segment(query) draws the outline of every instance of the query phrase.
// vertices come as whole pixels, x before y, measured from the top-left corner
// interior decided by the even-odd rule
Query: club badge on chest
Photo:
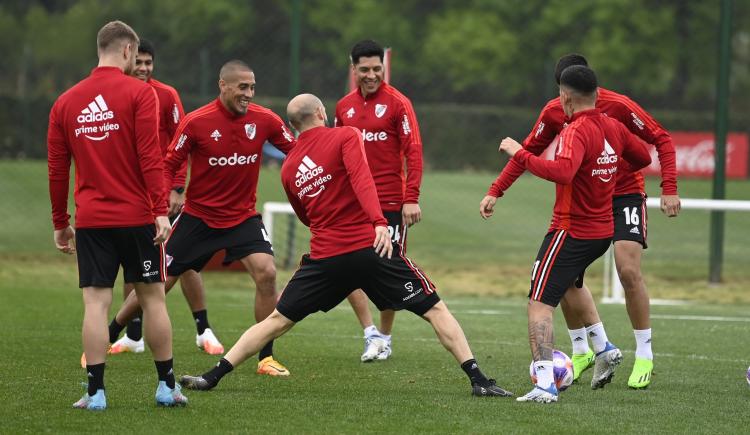
[[[252,140],[255,138],[256,134],[256,126],[255,122],[250,124],[245,124],[244,128],[248,139]]]

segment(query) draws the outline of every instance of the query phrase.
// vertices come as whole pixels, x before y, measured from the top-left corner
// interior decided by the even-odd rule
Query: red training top
[[[647,143],[655,146],[661,166],[662,178],[662,195],[677,195],[677,177],[675,149],[671,137],[655,119],[636,103],[624,95],[599,87],[596,106],[604,114],[621,122],[633,133]],[[547,103],[527,138],[523,142],[524,149],[535,155],[541,155],[566,125],[565,115],[558,97]],[[619,169],[615,191],[615,196],[638,193],[645,194],[645,183],[641,172],[632,170],[627,164]],[[488,195],[500,197],[524,171],[517,163],[510,160],[488,191]]]
[[[139,226],[153,223],[156,216],[167,216],[167,205],[162,175],[163,169],[162,159],[159,149],[157,99],[152,87],[137,79],[126,75],[117,67],[96,67],[90,75],[60,96],[53,105],[49,116],[48,145],[49,186],[54,229],[63,229],[69,225],[67,206],[71,157],[75,164],[75,182],[76,228],[95,228]]]
[[[612,202],[620,157],[624,157],[627,163],[636,171],[650,164],[651,158],[644,142],[629,132],[620,122],[604,115],[598,108],[575,113],[569,125],[563,131],[560,137],[554,161],[547,160],[523,149],[517,152],[512,160],[535,175],[556,183],[556,198],[550,230],[567,229],[572,237],[582,239],[603,239],[612,237],[614,228]]]
[[[388,226],[382,214],[374,181],[369,169],[361,135],[354,128],[335,128],[317,127],[304,132],[299,136],[297,145],[287,156],[281,169],[281,179],[288,198],[300,220],[312,230],[310,258],[319,259],[339,255],[372,246],[375,236],[374,226]]]
[[[288,153],[295,143],[295,139],[279,116],[268,109],[256,104],[250,104],[245,115],[234,115],[217,99],[188,114],[180,124],[165,159],[164,175],[167,186],[173,186],[176,173],[189,156],[191,176],[187,190],[184,211],[203,220],[211,228],[227,228],[235,226],[248,218],[258,214],[255,209],[257,186],[264,142],[268,140],[283,152]]]
[[[336,105],[335,126],[351,126],[361,131],[371,172],[375,181],[382,209],[386,211],[400,211],[404,203],[418,203],[423,167],[422,142],[416,117],[410,100],[389,84],[382,83],[376,92],[364,98],[358,88],[341,99]],[[406,159],[406,177],[404,173],[404,159]]]
[[[169,144],[171,143],[180,121],[184,116],[184,110],[178,93],[174,88],[151,77],[147,82],[153,87],[157,95],[159,111],[159,140],[162,156],[166,156]],[[176,187],[183,187],[185,183],[187,168],[187,162],[186,160],[178,172],[175,178],[173,186],[165,186],[169,188]]]

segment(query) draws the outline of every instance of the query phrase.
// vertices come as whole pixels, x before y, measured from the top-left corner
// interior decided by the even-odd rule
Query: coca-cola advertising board
[[[681,178],[709,178],[713,176],[714,170],[714,134],[709,132],[671,132],[676,152],[677,175]],[[727,135],[726,152],[726,178],[738,178],[743,179],[748,177],[748,162],[749,156],[748,135],[744,133],[731,133]],[[655,147],[650,147],[652,161],[651,165],[643,170],[645,175],[661,176],[661,168]]]

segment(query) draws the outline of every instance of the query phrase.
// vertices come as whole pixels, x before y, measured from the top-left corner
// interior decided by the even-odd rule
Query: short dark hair
[[[117,20],[106,23],[97,34],[97,48],[100,53],[110,50],[116,42],[125,41],[137,45],[139,42],[138,34],[129,26],[124,22]]]
[[[567,68],[571,66],[577,65],[588,66],[588,63],[585,57],[581,54],[571,53],[572,54],[567,54],[561,57],[558,61],[555,68],[555,79],[557,84],[559,85],[561,81],[561,75],[563,71]]]
[[[153,45],[150,41],[145,39],[141,39],[139,44],[138,51],[139,53],[143,53],[150,54],[155,60],[155,50]]]
[[[219,74],[219,78],[226,81],[228,77],[234,74],[239,71],[246,71],[253,72],[252,68],[249,67],[248,64],[241,60],[235,59],[226,62],[221,68]]]
[[[384,58],[384,50],[382,46],[373,40],[362,40],[354,45],[350,53],[350,57],[352,64],[356,65],[359,61],[361,57],[369,57],[378,56],[382,62]]]
[[[589,96],[596,92],[598,85],[596,76],[593,70],[584,65],[574,65],[565,69],[562,73],[560,79],[560,86],[569,88],[582,95]]]

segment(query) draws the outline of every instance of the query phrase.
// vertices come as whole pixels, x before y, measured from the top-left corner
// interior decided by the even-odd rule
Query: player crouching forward
[[[307,316],[318,311],[328,311],[345,299],[354,289],[361,288],[380,309],[407,309],[429,321],[442,344],[453,354],[470,379],[473,396],[512,396],[481,372],[459,324],[438,296],[433,285],[422,272],[405,256],[391,257],[393,251],[385,219],[380,208],[374,182],[365,158],[363,141],[359,132],[352,128],[327,129],[325,109],[318,98],[310,94],[301,94],[288,104],[288,116],[292,124],[300,133],[297,145],[288,155],[282,167],[282,182],[290,202],[300,220],[312,230],[311,254],[303,256],[300,266],[284,290],[274,312],[266,319],[248,329],[215,367],[200,376],[183,376],[180,381],[186,388],[204,390],[213,389],[223,376],[260,350],[265,343],[282,335]]]

